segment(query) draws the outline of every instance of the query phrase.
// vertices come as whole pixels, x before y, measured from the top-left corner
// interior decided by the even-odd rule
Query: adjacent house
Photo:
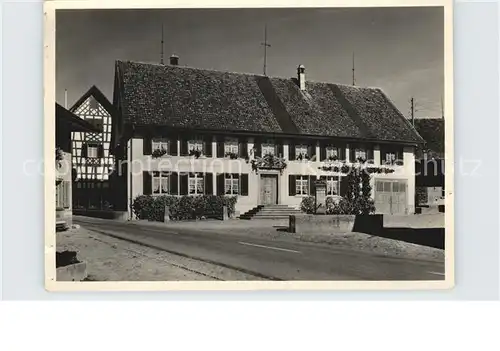
[[[64,228],[72,225],[72,182],[75,176],[75,172],[72,166],[72,156],[71,133],[78,132],[96,132],[95,127],[72,113],[60,105],[56,103],[56,134],[56,149],[55,153],[56,161],[56,228]]]
[[[424,207],[435,207],[444,204],[445,188],[445,123],[444,118],[420,118],[415,120],[415,128],[425,141],[424,148],[417,153],[416,166],[416,205]]]
[[[260,205],[284,205],[297,208],[304,196],[314,195],[314,180],[321,179],[327,181],[327,196],[342,196],[346,190],[345,175],[336,165],[348,165],[362,159],[374,166],[386,165],[392,169],[392,173],[372,173],[373,196],[378,213],[413,213],[415,192],[415,151],[424,141],[381,89],[308,81],[304,65],[298,66],[296,76],[289,79],[251,74],[224,72],[178,66],[179,58],[174,56],[168,65],[123,61],[116,61],[113,102],[114,109],[111,144],[122,189],[119,205],[130,210],[133,199],[142,194],[196,195],[205,194],[234,195],[238,197],[236,211],[242,214]]]
[[[113,168],[113,157],[109,152],[112,129],[111,116],[113,112],[113,106],[105,96],[96,86],[92,86],[70,109],[71,112],[94,126],[96,131],[92,132],[84,131],[77,131],[73,132],[71,137],[73,149],[73,166],[76,171],[76,177],[73,192],[73,203],[75,207],[96,208],[101,209],[112,201],[109,178]]]

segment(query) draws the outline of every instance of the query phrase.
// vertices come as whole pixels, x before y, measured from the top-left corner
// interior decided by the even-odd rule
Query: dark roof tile
[[[306,82],[306,91],[300,91],[295,79],[269,78],[257,75],[223,72],[175,66],[117,61],[116,70],[124,123],[134,123],[140,125],[161,125],[182,128],[229,131],[240,131],[266,133],[293,133],[315,136],[325,136],[421,143],[422,139],[409,123],[380,89],[353,87],[326,83]]]

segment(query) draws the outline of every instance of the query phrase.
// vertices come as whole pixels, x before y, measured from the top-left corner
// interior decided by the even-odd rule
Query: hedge
[[[222,218],[223,206],[227,206],[228,215],[232,216],[235,211],[236,197],[219,196],[213,195],[189,196],[162,196],[140,195],[133,200],[133,212],[137,219],[145,219],[153,221],[164,221],[165,206],[168,205],[170,212],[170,218],[173,220],[182,220],[206,218]]]

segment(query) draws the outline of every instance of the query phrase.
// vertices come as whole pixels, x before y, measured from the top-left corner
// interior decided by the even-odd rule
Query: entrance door
[[[406,214],[407,210],[406,182],[399,180],[376,180],[375,187],[375,205],[377,213],[386,214]]]
[[[260,184],[261,188],[260,201],[262,205],[266,205],[277,204],[278,194],[277,190],[278,188],[277,184],[278,180],[277,175],[261,175]]]

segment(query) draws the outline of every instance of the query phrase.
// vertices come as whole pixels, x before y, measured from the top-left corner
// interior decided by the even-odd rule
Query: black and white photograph
[[[147,2],[119,8],[93,7],[52,0],[46,10],[45,100],[47,148],[55,151],[55,160],[46,160],[46,190],[46,246],[46,284],[53,290],[113,290],[140,289],[338,289],[401,289],[414,285],[420,289],[449,288],[453,286],[453,185],[449,168],[452,163],[452,102],[451,1],[437,1],[435,6],[404,5],[380,6],[376,4],[350,7],[312,7],[290,8],[200,8],[147,7]]]

